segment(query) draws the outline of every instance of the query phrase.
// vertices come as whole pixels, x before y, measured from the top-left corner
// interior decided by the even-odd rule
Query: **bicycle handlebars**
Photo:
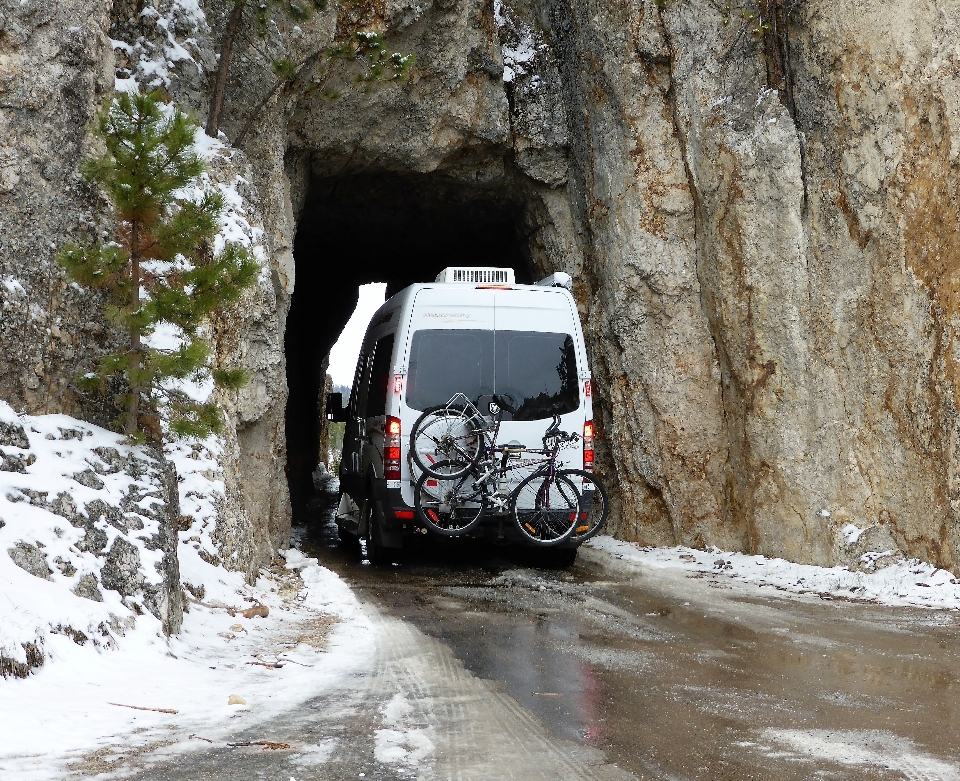
[[[507,400],[510,397],[498,394],[494,394],[493,397],[494,402],[504,410],[508,412],[512,415],[517,412],[517,408],[514,406]]]

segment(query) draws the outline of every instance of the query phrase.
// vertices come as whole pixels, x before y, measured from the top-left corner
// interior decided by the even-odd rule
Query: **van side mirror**
[[[328,394],[326,402],[325,416],[328,421],[333,422],[346,422],[347,418],[347,409],[343,407],[342,392],[337,392]]]

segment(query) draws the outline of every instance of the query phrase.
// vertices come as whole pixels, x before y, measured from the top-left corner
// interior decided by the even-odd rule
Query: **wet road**
[[[793,596],[781,599],[717,574],[635,569],[598,552],[583,550],[579,562],[567,572],[536,569],[534,562],[491,547],[429,546],[409,554],[404,565],[378,569],[340,548],[334,527],[318,522],[302,546],[343,577],[383,617],[384,633],[376,670],[272,726],[268,739],[331,748],[314,762],[298,753],[201,751],[179,763],[162,764],[137,777],[148,779],[361,778],[484,779],[734,779],[908,779],[912,781],[960,781],[958,613],[882,607]],[[405,759],[389,762],[392,739]]]

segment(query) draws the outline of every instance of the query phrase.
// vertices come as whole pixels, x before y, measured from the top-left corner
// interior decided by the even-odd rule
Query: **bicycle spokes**
[[[536,545],[554,545],[564,541],[572,534],[580,514],[579,494],[572,481],[556,473],[553,477],[538,475],[530,477],[521,482],[514,495],[513,508],[515,522],[522,536]]]
[[[470,475],[444,476],[434,476],[424,472],[418,481],[414,493],[414,504],[421,519],[428,528],[441,535],[450,536],[466,533],[479,522],[486,508],[486,496],[481,486],[476,483]],[[460,468],[458,462],[439,462],[434,467],[442,473],[446,469]]]

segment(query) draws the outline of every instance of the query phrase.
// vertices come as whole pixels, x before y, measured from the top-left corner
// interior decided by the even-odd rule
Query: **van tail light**
[[[583,433],[583,471],[592,472],[594,468],[594,425],[592,420],[584,422]]]
[[[389,416],[386,418],[384,450],[384,477],[388,480],[399,480],[401,469],[401,421],[397,418]]]

